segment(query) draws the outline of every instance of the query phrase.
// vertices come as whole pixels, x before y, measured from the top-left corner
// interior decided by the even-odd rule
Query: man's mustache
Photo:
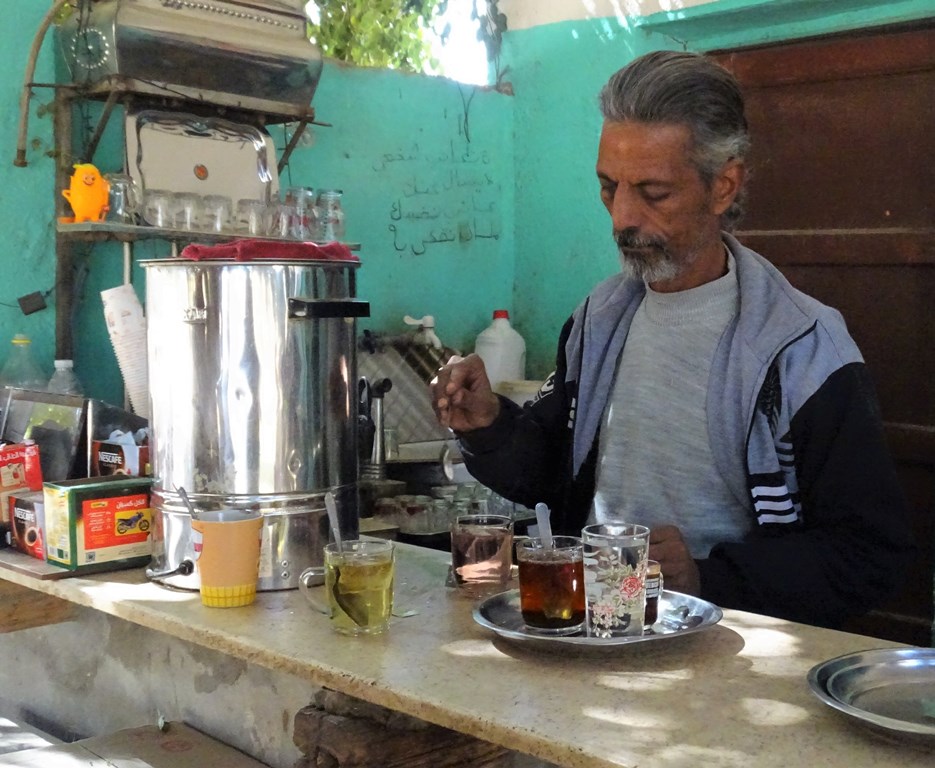
[[[627,229],[620,231],[614,231],[614,239],[619,249],[638,249],[653,248],[665,251],[666,243],[662,238],[649,236],[648,237],[640,236],[637,230],[633,229]]]

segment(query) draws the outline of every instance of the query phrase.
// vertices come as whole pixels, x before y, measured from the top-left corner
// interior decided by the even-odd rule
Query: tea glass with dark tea
[[[510,579],[512,564],[513,520],[506,516],[477,514],[457,516],[451,526],[452,572],[458,588],[467,595],[477,597],[492,594],[505,588]]]
[[[520,541],[516,549],[519,573],[520,599],[522,617],[527,629],[533,634],[556,635],[567,635],[576,633],[581,629],[585,618],[586,607],[583,562],[583,545],[580,538],[567,536],[554,536],[552,540],[552,546],[545,546],[541,538],[531,538]]]

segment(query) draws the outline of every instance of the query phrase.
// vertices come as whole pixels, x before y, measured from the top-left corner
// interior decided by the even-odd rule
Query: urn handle
[[[288,298],[288,318],[312,318],[317,319],[370,317],[370,305],[368,301],[327,299],[311,300]]]

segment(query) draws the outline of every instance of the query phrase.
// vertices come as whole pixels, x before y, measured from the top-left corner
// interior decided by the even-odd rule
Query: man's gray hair
[[[615,73],[603,88],[599,96],[600,109],[605,120],[613,122],[632,121],[686,125],[691,131],[693,146],[691,159],[705,184],[710,185],[725,163],[733,159],[744,161],[750,145],[747,123],[744,114],[744,100],[738,83],[728,71],[703,55],[685,52],[657,51],[640,57]],[[725,230],[731,231],[743,214],[745,189],[742,185],[733,203],[722,215],[722,225]]]

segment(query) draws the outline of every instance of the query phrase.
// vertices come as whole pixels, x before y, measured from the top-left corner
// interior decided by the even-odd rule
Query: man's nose
[[[620,185],[615,192],[610,209],[613,227],[615,231],[634,230],[639,230],[643,222],[642,208],[634,194]]]

